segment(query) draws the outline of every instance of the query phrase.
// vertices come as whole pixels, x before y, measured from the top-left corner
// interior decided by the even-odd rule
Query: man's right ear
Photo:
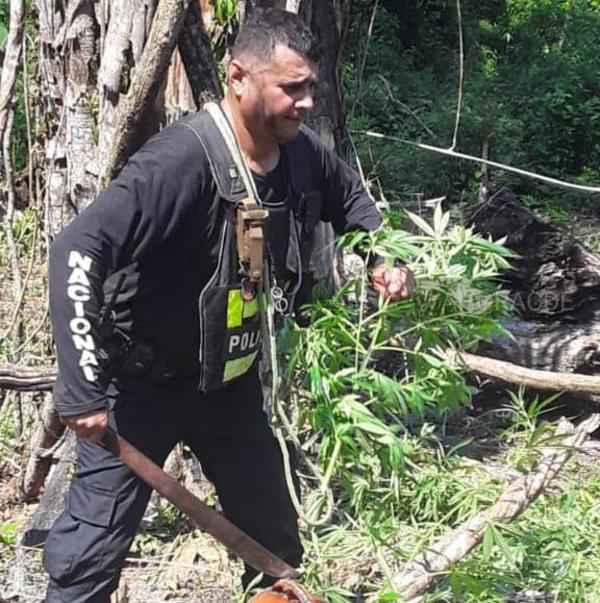
[[[228,69],[228,84],[230,88],[238,98],[243,94],[247,76],[247,71],[243,65],[238,60],[234,59],[230,62]]]

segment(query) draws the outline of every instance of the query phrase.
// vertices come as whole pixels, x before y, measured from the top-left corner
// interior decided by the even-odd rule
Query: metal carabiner
[[[289,304],[284,294],[284,293],[280,286],[274,285],[271,290],[271,297],[273,301],[273,305],[276,311],[281,314],[285,314],[289,308]]]

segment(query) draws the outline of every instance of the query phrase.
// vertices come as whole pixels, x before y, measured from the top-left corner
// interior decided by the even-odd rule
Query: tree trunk
[[[205,30],[201,10],[197,2],[193,1],[187,9],[183,28],[179,40],[178,48],[196,106],[199,110],[208,101],[221,99],[222,93],[219,79],[209,39]]]
[[[349,0],[301,0],[299,11],[319,41],[321,49],[321,55],[319,65],[319,84],[315,100],[315,108],[309,120],[309,125],[318,133],[329,149],[334,150],[344,159],[349,160],[349,156],[345,151],[343,142],[346,138],[345,124],[343,113],[343,90],[341,82],[340,62],[348,24],[350,5]],[[321,222],[316,232],[315,251],[314,255],[315,273],[317,280],[327,283],[329,289],[334,289],[340,280],[336,274],[341,272],[342,258],[338,257],[336,263],[334,240],[335,236],[331,225]],[[292,4],[288,0],[288,7]]]
[[[100,3],[89,0],[69,0],[62,4],[49,0],[38,0],[40,27],[40,71],[43,96],[46,100],[46,116],[51,133],[46,149],[46,233],[52,239],[72,217],[91,202],[96,194],[97,165],[104,165],[113,173],[112,162],[123,163],[130,151],[152,131],[157,129],[149,113],[138,109],[150,106],[162,81],[175,44],[187,4],[187,0],[171,0],[161,3],[162,12],[154,27],[154,37],[144,62],[137,71],[128,93],[128,105],[119,110],[122,93],[127,91],[134,61],[142,56],[156,8],[156,0],[118,1]],[[53,448],[64,429],[52,407],[51,400],[46,400],[42,410],[43,421],[39,422],[31,441],[32,455],[29,461],[23,486],[24,495],[29,501],[36,498],[52,463],[50,458],[38,455],[36,451]],[[93,109],[95,97],[99,97],[99,145],[95,139],[96,126]],[[107,158],[107,141],[113,141],[112,154]],[[143,117],[150,126],[143,132],[140,127]],[[121,111],[123,116],[118,126],[115,118]]]
[[[0,81],[0,142],[4,141],[4,136],[12,103],[19,63],[21,55],[25,13],[25,4],[24,0],[10,0],[9,30],[5,48]]]
[[[126,97],[121,103],[117,124],[108,154],[103,165],[101,184],[103,188],[119,172],[127,158],[144,142],[137,136],[139,127],[144,121],[148,110],[152,104],[162,84],[184,20],[189,0],[163,0],[159,5],[154,18],[147,45],[140,61],[136,68],[131,85]]]
[[[46,146],[46,198],[46,234],[50,241],[79,212],[92,202],[96,194],[94,166],[96,155],[96,144],[94,139],[95,123],[92,110],[92,100],[95,94],[96,79],[95,66],[98,61],[98,48],[99,28],[94,9],[97,3],[87,0],[71,0],[61,5],[51,0],[38,0],[40,32],[40,75],[42,95],[46,102],[46,117],[51,134]],[[54,410],[52,400],[48,396],[43,403],[41,417],[31,437],[31,451],[22,486],[24,498],[29,501],[36,499],[52,465],[52,455],[39,455],[40,450],[52,449],[63,433],[64,428]]]
[[[307,123],[316,131],[328,148],[344,157],[343,142],[345,129],[342,108],[342,90],[340,72],[340,61],[348,23],[350,4],[349,0],[245,0],[245,10],[248,14],[255,7],[266,8],[270,7],[283,9],[298,13],[310,27],[321,47],[321,55],[319,65],[319,83],[315,99],[315,108]],[[314,257],[315,273],[317,280],[327,283],[331,290],[334,286],[334,234],[330,225],[322,222],[317,226]]]

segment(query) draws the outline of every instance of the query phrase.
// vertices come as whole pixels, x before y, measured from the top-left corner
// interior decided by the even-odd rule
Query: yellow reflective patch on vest
[[[241,290],[237,289],[229,290],[228,298],[227,315],[227,328],[230,329],[242,326],[244,307]]]
[[[255,352],[237,359],[227,361],[224,368],[223,382],[226,382],[238,377],[247,372],[257,357],[258,351],[253,351]]]
[[[259,310],[258,297],[254,297],[251,301],[244,302],[243,314],[243,318],[245,319],[254,317],[258,312]]]

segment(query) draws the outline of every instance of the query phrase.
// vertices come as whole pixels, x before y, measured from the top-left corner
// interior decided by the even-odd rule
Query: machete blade
[[[210,508],[112,429],[108,426],[103,439],[102,444],[125,464],[139,477],[190,518],[199,528],[208,533],[255,569],[273,577],[293,579],[298,576],[297,571],[253,539],[220,514]]]

